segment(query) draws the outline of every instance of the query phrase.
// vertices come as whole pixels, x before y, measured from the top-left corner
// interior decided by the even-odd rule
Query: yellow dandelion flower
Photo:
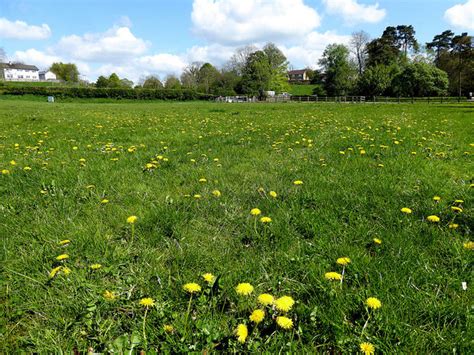
[[[2,175],[9,175],[10,173],[11,172],[7,169],[3,169],[1,172],[2,172]]]
[[[203,279],[208,283],[209,283],[209,284],[214,282],[215,278],[215,276],[211,273],[206,273],[202,275]]]
[[[246,325],[244,324],[239,324],[237,327],[236,331],[236,335],[240,343],[245,343],[246,340],[248,336],[248,329]]]
[[[215,197],[219,197],[221,196],[221,192],[218,190],[213,190],[212,193]]]
[[[70,243],[71,241],[68,239],[64,240],[60,240],[62,241],[58,242],[59,245],[63,246]]]
[[[404,207],[402,209],[401,207],[401,212],[407,214],[411,214],[412,212],[412,210],[410,208]]]
[[[129,216],[126,221],[128,222],[126,223],[133,224],[137,221],[138,217],[136,216]]]
[[[107,290],[105,290],[103,294],[103,297],[107,300],[112,301],[110,300],[115,300],[117,296],[116,295],[115,293]]]
[[[436,203],[437,202],[441,200],[441,197],[439,196],[434,196],[433,199]]]
[[[97,263],[95,264],[90,265],[90,267],[92,270],[96,270],[101,268],[102,266],[103,265]]]
[[[440,220],[441,219],[437,216],[435,215],[431,215],[427,217],[427,220],[433,223],[438,223]]]
[[[365,302],[368,307],[375,310],[376,309],[380,308],[382,305],[381,301],[378,299],[374,297],[369,297]]]
[[[259,303],[264,306],[268,306],[273,304],[274,300],[274,298],[272,295],[268,294],[262,294],[258,296],[258,303]]]
[[[278,195],[277,194],[275,191],[270,191],[269,194],[272,198],[277,198]]]
[[[340,257],[342,258],[338,258],[336,261],[337,264],[342,265],[344,266],[349,264],[350,262],[351,264],[351,259],[348,257]]]
[[[463,211],[462,209],[456,206],[451,206],[451,209],[453,212],[460,213]]]
[[[60,266],[53,268],[50,272],[49,274],[49,278],[54,278],[57,274],[62,268],[62,266]]]
[[[163,327],[163,330],[167,333],[173,333],[175,329],[174,328],[172,325],[165,324]]]
[[[71,273],[71,269],[67,267],[63,267],[61,271],[63,273],[67,276],[68,275]]]
[[[281,316],[277,317],[276,321],[279,327],[284,328],[282,329],[288,330],[292,328],[293,326],[293,321],[289,318],[284,316]]]
[[[27,166],[26,166],[22,169],[25,171],[30,171],[33,169],[31,167]]]
[[[17,164],[15,160],[11,160],[10,163],[10,165],[15,166]]]
[[[453,202],[460,204],[464,203],[464,201],[460,199],[457,199]]]
[[[147,308],[155,305],[155,301],[151,298],[142,298],[139,302],[139,304]]]
[[[264,310],[258,309],[256,310],[254,310],[249,317],[250,321],[254,322],[254,323],[258,324],[264,320],[265,314]]]
[[[191,293],[191,294],[196,293],[201,291],[201,287],[199,284],[195,283],[186,283],[183,287],[183,288],[186,292]]]
[[[463,243],[463,247],[466,249],[470,250],[474,250],[474,242],[472,241],[467,242]]]
[[[382,244],[382,240],[378,238],[374,238],[373,241],[374,243],[379,245]]]
[[[261,210],[257,208],[253,208],[250,212],[251,215],[256,216],[260,215],[261,214]]]
[[[196,194],[192,196],[196,199],[200,199],[202,196],[200,194]]]
[[[236,292],[240,295],[248,296],[249,295],[253,292],[254,288],[250,283],[239,283],[236,287]]]
[[[304,182],[300,180],[296,180],[292,183],[295,185],[302,185],[303,183]]]
[[[261,223],[268,223],[272,222],[272,219],[269,217],[263,216],[265,217],[261,217],[260,220]]]
[[[101,204],[105,204],[109,203],[109,200],[107,199],[102,199],[101,202]]]
[[[375,348],[373,344],[366,342],[360,344],[360,349],[364,354],[365,355],[373,355],[375,352]]]
[[[67,254],[62,254],[58,256],[57,255],[56,260],[61,261],[69,258],[69,255]]]
[[[277,310],[281,311],[286,312],[290,311],[293,306],[295,302],[293,298],[289,296],[284,296],[275,300],[275,305]]]
[[[207,180],[206,178],[200,178],[199,181],[200,183],[204,183],[208,181]]]
[[[332,281],[340,281],[342,279],[342,275],[340,273],[334,272],[328,272],[326,273],[325,274],[325,278]]]
[[[457,229],[459,226],[459,224],[454,223],[450,223],[449,226],[450,229]]]

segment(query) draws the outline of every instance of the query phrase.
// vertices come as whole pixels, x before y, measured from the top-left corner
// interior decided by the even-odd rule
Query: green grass
[[[49,353],[93,350],[99,352],[131,348],[168,352],[205,351],[328,353],[357,353],[361,342],[371,342],[379,353],[473,353],[473,252],[462,245],[472,239],[473,217],[472,106],[398,105],[154,103],[46,103],[0,99],[0,170],[10,171],[0,176],[0,290],[0,351]],[[272,316],[283,314],[266,307],[266,320],[255,328],[247,318],[257,306],[256,297],[263,292],[279,297],[287,294],[297,301],[287,315],[294,323],[293,330],[278,329]],[[342,283],[325,280],[325,272],[343,272],[336,258],[350,257]],[[249,338],[240,345],[233,332],[241,322],[249,325]],[[256,290],[248,297],[236,295],[235,285],[249,281]],[[190,281],[199,283],[203,290],[191,299],[182,286]],[[381,300],[382,308],[368,311],[363,303],[370,296]],[[273,221],[264,225],[249,212],[256,207]],[[213,287],[208,287],[200,275],[209,272],[218,277]],[[71,271],[68,276],[62,270],[52,280],[48,275],[55,266],[67,266]],[[144,297],[152,297],[156,305],[147,310],[138,303]],[[429,214],[441,217],[439,224],[426,221]],[[104,299],[106,289],[118,296],[112,301]],[[125,221],[132,215],[139,217],[133,227]],[[413,214],[401,214],[401,207],[411,207]],[[451,211],[452,205],[462,206],[462,214]],[[69,259],[59,262],[56,257],[67,252]],[[163,325],[172,325],[175,332],[165,333]],[[89,267],[97,262],[103,266],[96,271]],[[72,240],[67,246],[57,244],[64,239]],[[220,198],[211,193],[220,190]]]
[[[293,95],[300,96],[310,95],[314,94],[312,93],[313,89],[318,85],[311,85],[295,84],[291,84],[289,93]]]

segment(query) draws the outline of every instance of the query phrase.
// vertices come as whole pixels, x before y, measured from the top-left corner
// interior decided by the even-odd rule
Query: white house
[[[52,72],[48,70],[49,71],[40,71],[39,74],[39,80],[42,81],[56,81],[57,79],[56,75]]]
[[[31,65],[27,65],[19,63],[14,63],[8,62],[10,63],[0,63],[0,78],[7,81],[39,81],[39,69],[35,66]]]

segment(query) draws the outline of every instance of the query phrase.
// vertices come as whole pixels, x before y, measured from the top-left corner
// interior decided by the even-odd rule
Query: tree
[[[399,56],[399,52],[398,48],[394,45],[392,41],[386,38],[378,38],[373,40],[367,44],[367,59],[366,66],[373,66],[381,64],[385,65],[389,65],[396,62]]]
[[[400,25],[396,27],[389,26],[385,29],[381,37],[374,40],[367,44],[367,54],[368,52],[367,66],[371,66],[380,64],[389,65],[396,62],[407,62],[408,50],[418,51],[419,45],[415,37],[415,31],[412,25]]]
[[[409,48],[415,51],[415,52],[419,50],[419,45],[415,37],[415,31],[412,25],[400,25],[395,29],[397,30],[396,35],[398,45],[400,49],[404,54],[406,58]]]
[[[182,86],[189,89],[197,89],[198,83],[198,79],[199,71],[202,66],[202,63],[198,62],[193,62],[185,68],[180,78],[181,80]]]
[[[124,78],[120,80],[120,86],[128,88],[132,88],[134,84],[133,81],[130,80],[126,78]]]
[[[172,75],[168,75],[166,78],[164,87],[166,88],[164,89],[176,90],[180,90],[181,88],[181,84],[179,80],[176,76]]]
[[[402,96],[409,96],[413,97],[420,96],[441,96],[447,94],[448,84],[448,78],[447,73],[429,64],[421,62],[407,64],[398,75],[394,79],[394,84],[393,84],[395,92]]]
[[[273,43],[269,43],[264,46],[263,51],[267,58],[270,68],[271,72],[271,76],[269,85],[269,89],[274,91],[278,93],[289,91],[288,76],[287,78],[288,66],[289,64],[286,57],[281,50],[276,47]]]
[[[143,83],[142,87],[146,89],[163,89],[163,85],[157,76],[148,76]]]
[[[261,99],[265,97],[268,90],[272,74],[271,67],[269,63],[267,55],[262,51],[256,51],[249,56],[245,66],[243,69],[242,81],[241,83],[242,91],[246,94],[257,96]]]
[[[379,64],[366,69],[361,76],[359,76],[357,83],[357,90],[361,95],[372,96],[378,96],[384,94],[391,85],[394,75],[394,68],[398,68],[396,65],[388,66],[381,64]]]
[[[220,74],[213,91],[213,94],[220,96],[231,96],[235,95],[237,91],[240,91],[240,85],[241,77],[237,75],[234,71],[230,71],[225,69],[220,72]]]
[[[121,86],[121,82],[120,79],[116,73],[113,73],[109,76],[108,81],[108,87],[111,88],[118,88]]]
[[[426,43],[426,48],[435,51],[435,63],[438,67],[440,64],[441,55],[446,53],[450,50],[452,41],[454,36],[454,34],[451,30],[447,30],[433,37],[433,41]]]
[[[236,75],[241,76],[243,75],[243,71],[246,65],[247,61],[251,54],[257,51],[256,47],[252,45],[248,45],[243,47],[238,48],[232,56],[229,61],[225,66],[225,70],[234,72]]]
[[[319,63],[324,70],[326,77],[324,84],[325,89],[329,95],[347,95],[351,89],[355,74],[355,69],[349,59],[349,50],[346,46],[339,44],[332,44],[327,46]]]
[[[57,62],[52,64],[49,70],[55,74],[56,74],[57,78],[66,82],[77,83],[79,80],[79,72],[77,68],[76,64],[71,63],[67,63]]]
[[[458,96],[461,97],[462,95],[462,78],[464,73],[468,72],[467,76],[471,82],[473,82],[474,70],[474,50],[473,44],[472,37],[466,33],[462,33],[461,35],[454,36],[452,40],[451,47],[451,53],[455,56],[457,64],[456,63],[456,67],[458,86]]]
[[[109,83],[107,78],[103,76],[99,76],[96,82],[95,86],[98,88],[107,88]]]
[[[355,57],[357,63],[359,75],[361,75],[365,67],[367,59],[367,45],[369,42],[370,38],[369,34],[363,31],[359,31],[357,32],[353,32],[350,42],[350,47],[351,51]]]
[[[210,93],[216,84],[219,76],[219,72],[213,65],[209,63],[204,63],[199,70],[197,77],[198,87],[198,91],[206,93]]]

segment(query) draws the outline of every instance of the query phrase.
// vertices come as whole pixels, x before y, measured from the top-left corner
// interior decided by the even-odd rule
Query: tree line
[[[315,70],[307,68],[307,73],[315,95],[326,96],[362,95],[367,96],[442,96],[448,94],[454,96],[465,96],[474,91],[474,55],[473,38],[467,33],[456,34],[449,29],[435,36],[432,41],[422,45],[417,41],[415,29],[411,25],[387,26],[380,37],[372,39],[363,31],[353,32],[349,45],[331,44],[326,47],[320,60],[314,65],[320,68]],[[245,46],[238,49],[226,64],[219,68],[209,63],[195,62],[188,65],[180,76],[168,75],[163,81],[156,75],[141,78],[136,86],[132,81],[112,73],[109,77],[100,76],[94,84],[97,88],[130,88],[184,90],[194,90],[208,95],[227,96],[242,94],[263,98],[269,91],[280,93],[289,91],[288,75],[289,63],[283,52],[274,43],[268,43],[261,49],[254,46]],[[79,71],[74,63],[55,63],[49,68],[61,80],[72,83],[79,82]]]

